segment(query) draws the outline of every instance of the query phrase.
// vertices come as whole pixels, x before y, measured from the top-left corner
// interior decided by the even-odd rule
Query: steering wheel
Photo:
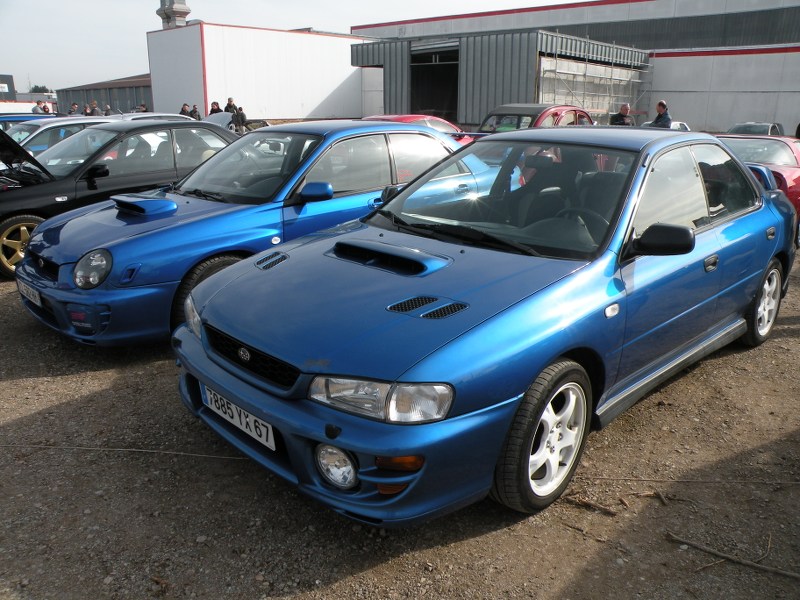
[[[590,209],[582,207],[569,207],[561,210],[554,216],[557,218],[566,218],[579,217],[583,220],[586,227],[595,242],[599,243],[605,235],[611,224],[600,214]]]

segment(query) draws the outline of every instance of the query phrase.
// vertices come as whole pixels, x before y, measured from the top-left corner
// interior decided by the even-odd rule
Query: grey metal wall
[[[768,10],[755,10],[750,12],[639,20],[571,25],[560,25],[557,32],[640,48],[661,49],[724,47],[794,43],[800,41],[800,7],[791,7]]]
[[[401,114],[409,112],[410,102],[410,41],[392,41],[353,45],[351,49],[351,62],[352,66],[375,67],[382,67],[384,72],[383,76],[384,86],[384,114]]]
[[[646,51],[542,31],[532,31],[504,32],[458,36],[459,62],[457,122],[467,126],[479,124],[488,111],[499,104],[518,102],[539,102],[539,55],[561,56],[625,68],[639,68],[649,60]],[[354,45],[351,49],[351,61],[354,66],[384,67],[384,107],[387,114],[408,112],[410,103],[410,62],[415,42],[407,41],[383,41],[375,43]]]
[[[537,53],[537,32],[502,33],[463,37],[460,41],[458,107],[458,122],[464,124],[478,124],[490,109],[499,104],[514,102],[534,102],[536,93]]]
[[[96,100],[101,109],[108,103],[114,112],[130,112],[134,108],[143,103],[152,111],[153,109],[152,90],[150,86],[137,86],[133,87],[85,87],[57,90],[59,110],[66,113],[73,102],[77,102],[80,110],[85,104],[89,104],[91,100]]]

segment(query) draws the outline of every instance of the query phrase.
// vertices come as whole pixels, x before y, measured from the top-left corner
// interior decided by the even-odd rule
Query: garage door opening
[[[457,118],[458,92],[458,49],[449,49],[420,53],[415,53],[411,55],[410,113],[434,115],[455,123]]]

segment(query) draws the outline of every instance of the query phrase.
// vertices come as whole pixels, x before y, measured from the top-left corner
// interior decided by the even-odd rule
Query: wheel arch
[[[605,366],[599,354],[593,349],[586,347],[580,347],[561,353],[560,356],[572,360],[581,366],[586,372],[592,386],[592,417],[593,428],[597,428],[594,417],[598,400],[602,395],[605,389],[606,383]]]

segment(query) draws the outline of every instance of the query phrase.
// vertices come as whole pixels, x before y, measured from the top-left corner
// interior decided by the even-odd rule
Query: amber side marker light
[[[376,457],[375,463],[378,468],[397,471],[408,472],[414,472],[420,470],[424,464],[424,458],[420,456],[380,457]],[[378,483],[376,486],[379,493],[386,496],[395,495],[403,491],[408,487],[408,483]]]

